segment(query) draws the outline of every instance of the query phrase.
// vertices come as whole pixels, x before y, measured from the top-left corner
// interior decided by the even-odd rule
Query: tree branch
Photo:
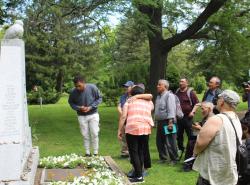
[[[194,40],[198,39],[211,40],[215,40],[217,39],[213,37],[208,34],[202,33],[198,33],[196,34],[191,36],[189,39],[194,39]]]
[[[216,13],[226,2],[228,0],[211,0],[208,4],[204,11],[200,14],[196,20],[185,30],[178,34],[177,34],[170,38],[164,40],[163,43],[163,52],[169,51],[171,48],[179,44],[185,40],[190,38],[198,32],[206,23],[209,17]]]
[[[88,13],[92,11],[98,7],[98,6],[103,5],[110,2],[114,1],[116,0],[91,0],[93,1],[89,4],[91,5],[84,5],[80,6],[78,4],[78,6],[76,5],[69,11],[63,14],[62,17],[68,16],[74,14],[82,14],[83,12],[87,14]]]

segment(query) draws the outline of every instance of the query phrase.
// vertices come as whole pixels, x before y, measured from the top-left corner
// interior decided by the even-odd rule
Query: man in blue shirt
[[[84,78],[81,76],[76,76],[73,81],[75,86],[75,87],[71,92],[68,101],[72,109],[76,111],[78,116],[78,119],[80,126],[81,133],[83,137],[85,150],[86,152],[86,156],[91,156],[90,149],[91,144],[92,142],[93,152],[94,155],[98,155],[99,143],[99,139],[98,135],[99,131],[99,115],[97,109],[98,105],[102,102],[102,98],[100,94],[100,92],[97,87],[93,84],[86,83]]]
[[[128,81],[122,86],[125,88],[125,92],[120,98],[120,100],[117,108],[119,113],[119,121],[120,119],[120,118],[122,114],[122,110],[125,103],[130,96],[130,94],[131,90],[134,85],[134,82],[130,81]],[[123,133],[121,143],[121,157],[129,157],[129,154],[126,140],[125,135],[125,129],[123,129]]]
[[[217,104],[218,96],[221,92],[222,94],[222,90],[220,89],[221,81],[218,77],[214,76],[213,78],[212,76],[208,83],[208,89],[205,93],[203,97],[202,102],[204,101],[213,103],[216,107]],[[219,112],[215,107],[213,111],[216,114],[220,113]]]

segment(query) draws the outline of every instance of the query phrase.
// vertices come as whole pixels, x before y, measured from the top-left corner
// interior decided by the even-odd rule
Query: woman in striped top
[[[131,102],[127,101],[124,106],[122,116],[119,123],[118,138],[121,139],[122,128],[126,119],[126,125],[125,130],[126,136],[129,152],[131,158],[131,162],[135,170],[134,175],[130,180],[132,182],[143,182],[142,172],[144,164],[144,151],[149,149],[144,147],[148,147],[149,136],[151,133],[151,127],[154,125],[151,113],[154,107],[152,101],[141,99],[135,99]],[[131,94],[133,96],[144,93],[144,89],[138,86],[134,86],[132,89]],[[148,160],[150,160],[150,156],[149,158]]]

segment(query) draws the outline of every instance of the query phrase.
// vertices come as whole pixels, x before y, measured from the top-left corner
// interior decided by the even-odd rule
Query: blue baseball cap
[[[124,84],[122,85],[125,87],[129,87],[134,86],[134,82],[132,81],[128,81]]]

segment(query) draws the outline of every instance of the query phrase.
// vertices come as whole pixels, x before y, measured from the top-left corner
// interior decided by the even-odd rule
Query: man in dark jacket
[[[243,102],[248,102],[248,109],[250,112],[250,81],[248,81],[247,86],[244,87],[244,93],[242,98]]]
[[[102,98],[98,89],[94,84],[85,83],[85,79],[81,76],[76,76],[73,81],[75,85],[75,87],[70,94],[68,101],[72,109],[76,111],[78,116],[78,120],[80,125],[81,134],[83,135],[84,144],[86,152],[86,156],[90,156],[90,146],[92,142],[94,156],[98,154],[99,144],[99,139],[98,135],[99,131],[99,115],[97,109],[98,105],[102,102]]]
[[[204,101],[208,102],[212,102],[216,107],[217,104],[218,96],[221,92],[222,94],[222,90],[220,89],[221,81],[218,77],[214,76],[212,77],[211,78],[208,83],[208,89],[205,93],[203,97],[202,102]],[[219,112],[215,107],[213,111],[216,114],[220,113]]]
[[[192,89],[188,87],[188,79],[184,77],[180,79],[179,84],[179,88],[176,92],[176,96],[179,98],[181,107],[184,114],[184,116],[182,119],[178,119],[177,122],[178,129],[177,134],[177,138],[178,146],[179,150],[184,151],[183,141],[183,137],[184,131],[184,129],[187,135],[189,139],[190,138],[193,120],[193,113],[192,111],[194,107],[199,101],[195,93]]]

